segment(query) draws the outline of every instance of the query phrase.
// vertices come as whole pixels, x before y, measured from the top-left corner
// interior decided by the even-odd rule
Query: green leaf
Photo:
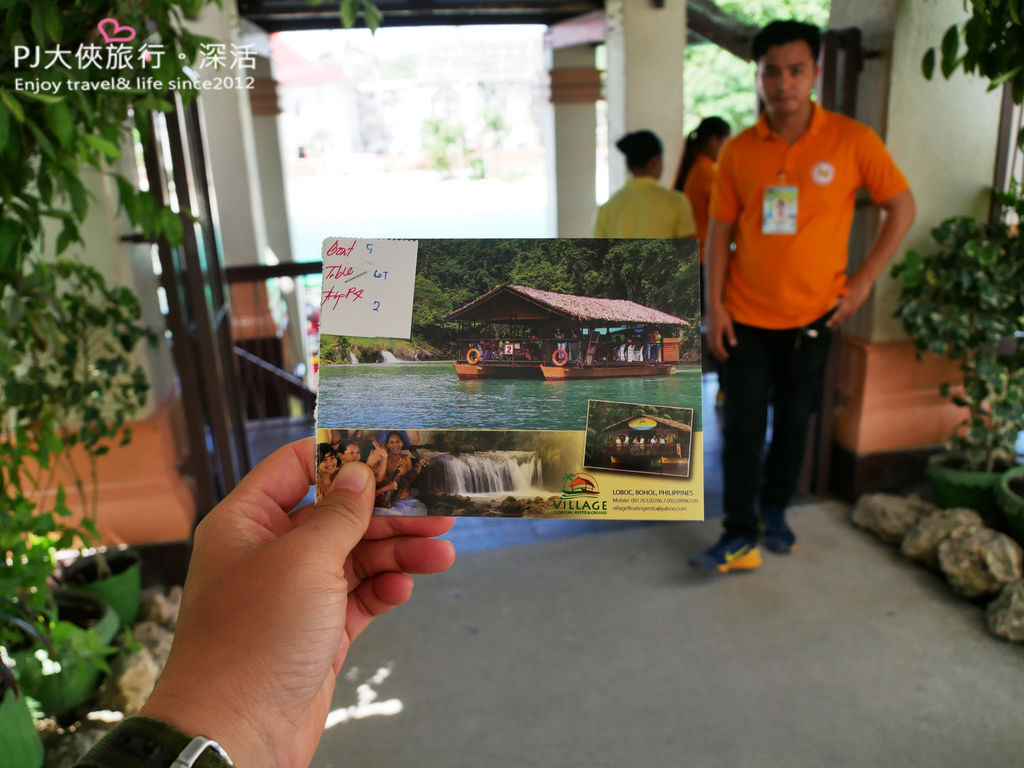
[[[373,34],[383,24],[383,15],[379,8],[370,0],[362,0],[363,13],[365,24]]]
[[[138,101],[134,104],[137,109],[141,109],[165,112],[171,112],[174,108],[172,104],[165,100],[154,97],[147,97]]]
[[[26,121],[25,125],[34,136],[39,145],[39,147],[45,157],[55,161],[57,160],[57,153],[51,141],[35,123],[31,121]]]
[[[3,109],[0,109],[0,154],[2,154],[3,150],[7,143],[10,133],[10,116],[7,110]]]
[[[94,134],[83,134],[80,139],[93,149],[102,153],[111,161],[117,160],[121,155],[121,150],[117,145],[110,141]]]
[[[61,146],[67,146],[70,142],[74,133],[73,121],[71,111],[63,101],[58,101],[57,103],[47,106],[44,111],[44,119],[47,125],[56,137]]]
[[[988,90],[992,90],[1007,81],[1013,78],[1024,70],[1024,64],[1021,64],[1013,69],[1005,72],[991,79]]]
[[[0,99],[17,121],[23,123],[25,119],[24,111],[20,103],[6,90],[0,88]]]
[[[66,174],[64,178],[73,211],[79,220],[84,220],[88,207],[87,194],[83,184],[74,174]]]
[[[160,217],[162,228],[171,246],[176,247],[180,245],[183,239],[183,225],[180,215],[168,207],[163,207],[160,212]]]
[[[957,25],[954,24],[949,27],[943,37],[941,44],[941,55],[942,53],[941,65],[943,76],[948,79],[957,66],[956,57],[959,45],[959,33]]]
[[[933,75],[936,61],[936,54],[934,48],[929,48],[922,59],[922,71],[923,75],[926,80],[931,80]]]
[[[355,0],[341,0],[339,11],[342,26],[347,29],[351,28],[355,26],[357,13],[355,4]]]
[[[64,100],[62,97],[51,94],[40,93],[36,93],[29,91],[24,91],[20,94],[28,100],[49,105],[60,103]]]
[[[43,23],[46,31],[50,38],[55,41],[60,41],[62,37],[63,29],[60,13],[56,4],[48,1],[44,6],[43,11]]]

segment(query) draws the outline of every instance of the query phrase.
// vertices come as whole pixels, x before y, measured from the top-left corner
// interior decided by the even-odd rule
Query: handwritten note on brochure
[[[320,327],[322,333],[336,335],[410,339],[418,241],[345,238],[332,237],[324,240],[322,248],[323,268]]]

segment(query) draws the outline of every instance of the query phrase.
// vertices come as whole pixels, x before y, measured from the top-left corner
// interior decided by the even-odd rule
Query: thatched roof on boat
[[[677,421],[654,415],[638,412],[607,427],[602,430],[602,434],[610,432],[629,428],[628,423],[633,420],[639,418],[644,418],[653,420],[663,427],[684,432],[691,432],[691,426],[683,422]],[[656,433],[662,432],[662,430],[656,428],[652,431]]]
[[[603,322],[690,326],[689,321],[627,300],[594,298],[552,292],[520,285],[501,285],[446,316],[447,321],[504,322],[519,322],[561,320],[576,322]]]

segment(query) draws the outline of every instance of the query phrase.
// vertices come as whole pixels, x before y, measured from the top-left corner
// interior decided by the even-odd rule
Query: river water
[[[681,366],[675,374],[645,378],[612,378],[583,381],[501,380],[458,381],[452,363],[411,363],[320,366],[319,376],[319,424],[324,427],[348,428],[585,430],[588,399],[694,408],[694,429],[701,430],[701,383],[699,366]]]

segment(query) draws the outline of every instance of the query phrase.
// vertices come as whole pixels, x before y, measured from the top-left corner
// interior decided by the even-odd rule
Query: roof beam
[[[744,60],[751,61],[750,45],[753,37],[758,30],[757,26],[744,24],[721,10],[713,0],[688,0],[687,9],[687,23],[688,31],[695,33]]]

